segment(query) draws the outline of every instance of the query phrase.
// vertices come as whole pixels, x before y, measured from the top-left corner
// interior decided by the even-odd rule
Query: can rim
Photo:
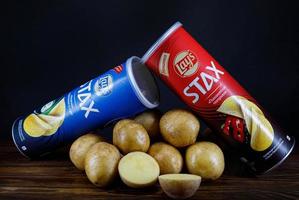
[[[133,60],[138,60],[136,61],[142,65],[144,64],[140,61],[140,58],[136,56],[133,56],[126,60],[126,68],[127,72],[130,82],[132,85],[134,92],[135,93],[137,97],[144,106],[150,109],[157,107],[159,104],[159,96],[157,100],[158,101],[155,101],[151,102],[142,92],[133,74],[132,65]],[[154,82],[155,84],[157,94],[159,91],[156,82]],[[148,70],[145,66],[143,67],[147,70]],[[153,80],[155,79],[152,76]]]
[[[14,121],[14,122],[12,126],[12,138],[15,145],[17,149],[24,157],[29,158],[30,158],[30,157],[26,155],[23,151],[20,150],[18,145],[17,144],[15,140],[14,134],[14,130],[15,124],[18,120],[19,122],[20,117],[18,118]]]
[[[143,56],[141,59],[141,62],[144,63],[148,60],[148,59],[162,43],[165,40],[177,29],[182,26],[182,25],[183,24],[178,21],[172,25],[159,39],[155,42]]]
[[[295,138],[293,137],[294,142],[293,142],[292,146],[288,152],[283,158],[284,159],[282,159],[277,163],[273,166],[267,170],[258,174],[262,175],[265,174],[273,170],[283,163],[293,150],[296,142]]]

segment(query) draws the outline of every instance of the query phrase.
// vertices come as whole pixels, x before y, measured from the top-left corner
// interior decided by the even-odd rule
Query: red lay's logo
[[[188,77],[192,75],[197,71],[199,67],[199,63],[194,53],[189,50],[185,50],[177,54],[174,60],[174,68],[176,73],[183,78]]]

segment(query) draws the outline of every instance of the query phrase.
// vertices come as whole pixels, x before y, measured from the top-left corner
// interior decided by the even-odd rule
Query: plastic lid
[[[177,29],[183,25],[179,22],[177,22],[171,26],[160,38],[156,41],[144,55],[141,60],[142,63],[145,63],[148,59],[161,44],[161,43],[165,40]]]
[[[157,107],[159,104],[159,91],[156,83],[154,78],[151,73],[147,68],[141,61],[139,57],[133,56],[126,61],[127,71],[129,78],[131,84],[133,88],[136,95],[141,102],[144,106],[150,109]]]

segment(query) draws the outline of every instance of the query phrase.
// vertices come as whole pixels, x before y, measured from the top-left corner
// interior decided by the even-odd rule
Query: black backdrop
[[[4,63],[1,64],[0,78],[0,103],[1,107],[0,116],[0,130],[1,136],[9,135],[13,120],[19,116],[29,112],[110,68],[119,64],[127,58],[133,55],[141,56],[162,33],[177,20],[181,21],[186,29],[260,102],[273,116],[280,125],[298,138],[297,128],[299,121],[298,113],[299,109],[299,31],[298,8],[296,1],[256,0],[229,1],[217,0],[179,1],[123,1],[119,0],[101,1],[74,1],[9,1],[2,7],[4,23],[1,31],[4,35],[2,43]],[[161,92],[161,109],[166,110],[170,108],[185,106],[159,81]]]

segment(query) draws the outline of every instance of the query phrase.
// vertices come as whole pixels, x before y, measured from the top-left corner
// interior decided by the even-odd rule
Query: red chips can
[[[289,155],[293,148],[295,143],[295,138],[283,132],[271,119],[271,118],[250,94],[183,28],[181,23],[177,22],[165,32],[143,57],[142,61],[158,76],[196,113],[215,131],[219,132],[223,137],[240,155],[240,159],[247,164],[254,173],[259,174],[269,171],[277,166]]]

